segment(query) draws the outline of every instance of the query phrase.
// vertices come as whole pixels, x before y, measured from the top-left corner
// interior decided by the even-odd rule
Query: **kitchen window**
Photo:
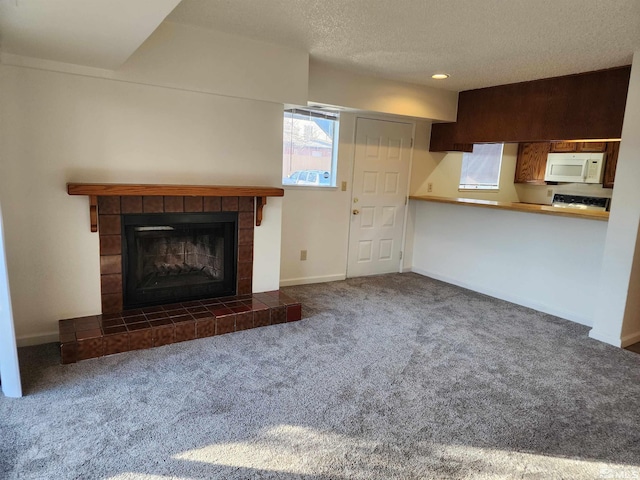
[[[292,185],[301,186],[336,187],[336,176],[339,118],[337,113],[298,108],[284,111],[283,144],[283,171],[282,184],[286,186]]]
[[[498,190],[501,166],[503,147],[503,143],[498,144],[474,144],[473,152],[464,152],[462,160],[462,165],[459,184],[459,190]]]

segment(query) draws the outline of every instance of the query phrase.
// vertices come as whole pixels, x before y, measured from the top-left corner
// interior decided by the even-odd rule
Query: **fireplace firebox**
[[[215,212],[211,213],[174,213],[122,215],[123,304],[125,308],[133,308],[182,302],[213,297],[236,295],[238,219],[238,212]]]
[[[267,197],[283,197],[284,189],[271,187],[116,184],[74,184],[68,184],[69,195],[88,195],[91,231],[99,232],[100,258],[101,314],[59,320],[62,363],[73,363],[79,360],[219,335],[302,319],[302,305],[279,291],[253,293],[254,226],[260,226]]]

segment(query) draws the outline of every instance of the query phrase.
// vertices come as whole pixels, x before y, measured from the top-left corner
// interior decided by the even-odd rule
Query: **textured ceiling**
[[[209,28],[309,51],[311,59],[361,73],[458,91],[614,67],[631,63],[633,51],[640,50],[640,0],[304,0],[183,0],[167,19],[175,22]],[[437,72],[448,72],[452,77],[443,81],[431,80],[430,75]]]

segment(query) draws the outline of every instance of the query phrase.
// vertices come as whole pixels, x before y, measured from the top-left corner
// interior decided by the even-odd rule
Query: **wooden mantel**
[[[235,197],[256,197],[256,226],[260,226],[262,221],[263,209],[267,202],[267,197],[284,197],[284,189],[273,187],[249,186],[229,186],[187,185],[129,184],[103,184],[67,183],[67,190],[69,195],[85,195],[89,197],[90,206],[91,232],[97,232],[97,200],[99,196],[181,196],[224,197],[228,196]]]

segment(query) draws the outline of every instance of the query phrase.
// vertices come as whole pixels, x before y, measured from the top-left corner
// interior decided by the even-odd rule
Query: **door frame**
[[[4,234],[1,207],[0,210],[0,376],[2,379],[2,390],[7,397],[22,397],[22,390],[16,341],[15,330],[13,319],[11,303],[4,242]]]
[[[412,125],[412,142],[409,154],[409,171],[406,188],[407,188],[406,206],[404,214],[401,243],[402,258],[400,258],[398,268],[398,273],[404,273],[404,260],[406,256],[406,242],[407,226],[409,206],[409,197],[412,174],[412,169],[414,150],[416,142],[416,132],[417,122],[413,119],[402,117],[388,117],[383,115],[357,114],[356,113],[352,137],[353,151],[351,157],[351,168],[350,177],[351,183],[350,196],[347,215],[349,219],[349,228],[347,234],[347,256],[345,268],[345,278],[356,278],[354,277],[349,277],[349,253],[351,241],[351,219],[353,206],[355,166],[356,160],[356,142],[358,127],[358,120],[361,119],[404,124]]]

